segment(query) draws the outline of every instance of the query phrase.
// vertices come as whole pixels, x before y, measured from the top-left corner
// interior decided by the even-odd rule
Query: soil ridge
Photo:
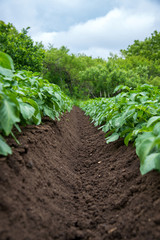
[[[139,171],[139,160],[132,145],[126,147],[121,139],[113,143],[106,144],[105,139],[105,134],[91,123],[88,117],[78,107],[74,107],[72,111],[62,116],[60,121],[53,121],[46,117],[43,120],[43,124],[38,126],[29,126],[22,128],[22,132],[18,136],[21,146],[17,145],[12,139],[8,140],[13,149],[13,155],[7,157],[5,161],[0,157],[0,240],[51,240],[55,239],[62,240],[78,240],[82,239],[99,240],[116,239],[145,240],[147,239],[156,240],[160,239],[160,174],[154,171],[142,177]]]

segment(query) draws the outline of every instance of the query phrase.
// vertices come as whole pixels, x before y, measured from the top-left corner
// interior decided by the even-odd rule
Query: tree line
[[[147,83],[160,87],[160,33],[156,31],[143,41],[135,40],[133,44],[128,46],[128,48],[120,51],[120,56],[112,55],[106,60],[101,58],[92,58],[91,56],[87,56],[83,54],[71,54],[69,49],[64,46],[56,48],[50,44],[46,50],[42,43],[34,42],[30,36],[28,35],[29,27],[25,29],[23,28],[20,33],[11,23],[5,23],[0,20],[0,50],[10,55],[14,61],[15,69],[19,70],[21,69],[36,72],[45,79],[60,86],[62,90],[72,98],[83,99],[101,97],[108,97],[113,96],[113,90],[118,85],[125,85],[134,88],[141,84]]]

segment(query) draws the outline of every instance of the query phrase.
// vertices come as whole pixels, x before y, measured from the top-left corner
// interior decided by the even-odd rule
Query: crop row
[[[106,142],[109,143],[115,141],[120,138],[124,138],[124,143],[128,146],[129,141],[133,142],[136,147],[136,152],[139,157],[140,161],[140,168],[141,174],[145,174],[152,170],[156,170],[160,171],[160,90],[156,87],[149,85],[145,84],[132,91],[129,87],[123,86],[118,86],[115,90],[115,94],[119,92],[117,95],[111,98],[100,98],[86,101],[80,103],[80,107],[90,116],[95,125],[100,127],[106,134]]]
[[[7,144],[3,136],[7,136],[10,134],[16,139],[13,133],[13,128],[17,128],[18,131],[20,131],[19,125],[34,124],[39,125],[43,116],[48,116],[53,119],[59,119],[60,114],[61,114],[67,110],[70,111],[72,108],[73,103],[60,89],[56,84],[52,84],[31,72],[25,71],[19,71],[15,72],[12,60],[9,56],[1,52],[0,53],[0,155],[7,155],[12,153],[11,148]]]

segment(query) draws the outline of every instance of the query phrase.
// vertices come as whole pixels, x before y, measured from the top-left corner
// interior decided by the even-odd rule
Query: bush
[[[42,68],[45,51],[43,46],[42,43],[34,43],[30,36],[26,35],[28,34],[29,27],[25,29],[24,29],[19,33],[14,26],[10,23],[6,24],[2,21],[0,21],[0,51],[4,52],[10,55],[14,61],[15,69],[20,69],[29,70],[35,72],[40,72]]]

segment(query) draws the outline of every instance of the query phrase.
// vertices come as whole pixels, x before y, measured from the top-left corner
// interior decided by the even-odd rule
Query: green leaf
[[[39,105],[37,104],[37,102],[30,98],[23,97],[23,99],[22,97],[23,102],[28,103],[33,107],[35,111],[33,115],[32,114],[32,119],[33,123],[37,125],[41,123],[41,115],[40,108],[41,107],[38,107],[42,105],[43,107],[44,102],[39,103],[39,99],[38,101]]]
[[[39,107],[37,103],[37,102],[30,98],[23,97],[23,99],[22,97],[23,102],[28,103],[35,109],[35,115],[36,115],[40,112]]]
[[[132,138],[133,132],[131,132],[125,137],[124,142],[127,147],[129,142],[129,141],[133,139]]]
[[[31,118],[34,114],[35,112],[35,108],[34,108],[30,105],[28,103],[20,102],[19,104],[21,113],[24,119],[26,120],[31,119]]]
[[[37,125],[39,125],[40,124],[42,120],[41,117],[41,113],[39,112],[35,115],[33,115],[32,120],[33,118],[33,123]]]
[[[44,111],[45,115],[49,116],[51,119],[55,120],[55,115],[52,109],[46,106],[44,106]]]
[[[101,130],[106,133],[107,132],[109,131],[110,127],[110,125],[109,124],[105,124],[105,125],[99,128],[99,129],[103,129]]]
[[[146,158],[146,157],[150,152],[154,145],[154,142],[155,138],[153,137],[151,137],[147,139],[144,138],[144,139],[141,143],[137,144],[139,142],[136,142],[136,152],[139,157],[141,161],[141,163],[143,163],[145,158]]]
[[[119,136],[119,134],[117,133],[113,133],[112,135],[105,139],[108,140],[106,142],[108,143],[118,140]]]
[[[1,67],[9,69],[13,71],[14,70],[14,66],[12,58],[7,54],[3,52],[0,51],[0,65]]]
[[[0,155],[7,156],[8,154],[12,154],[12,151],[8,144],[7,144],[1,135],[0,136]]]
[[[145,160],[141,163],[140,170],[142,175],[143,175],[149,172],[149,171],[156,170],[160,171],[160,153],[153,153],[149,155],[145,158]]]
[[[13,126],[15,123],[20,121],[19,117],[17,115],[17,109],[15,104],[7,99],[3,99],[3,100],[0,106],[0,124],[6,135],[9,135]]]
[[[130,88],[126,86],[122,85],[117,86],[114,90],[113,93],[115,93],[120,90],[125,90],[130,91]]]
[[[160,120],[160,116],[154,116],[150,118],[147,124],[147,127],[149,127],[158,120]]]
[[[105,138],[106,138],[114,132],[113,128],[112,130],[108,131],[105,136]]]
[[[56,97],[60,102],[62,97],[60,96],[62,95],[61,92],[57,93],[59,92],[54,92],[55,97]]]
[[[119,128],[125,123],[125,117],[124,119],[122,115],[121,117],[117,117],[113,119],[112,118],[112,123],[114,127]]]
[[[159,122],[156,124],[155,125],[153,129],[153,134],[157,136],[160,134],[160,122]]]
[[[13,76],[13,72],[10,70],[6,68],[0,66],[0,74],[4,75],[2,76],[12,77]]]

